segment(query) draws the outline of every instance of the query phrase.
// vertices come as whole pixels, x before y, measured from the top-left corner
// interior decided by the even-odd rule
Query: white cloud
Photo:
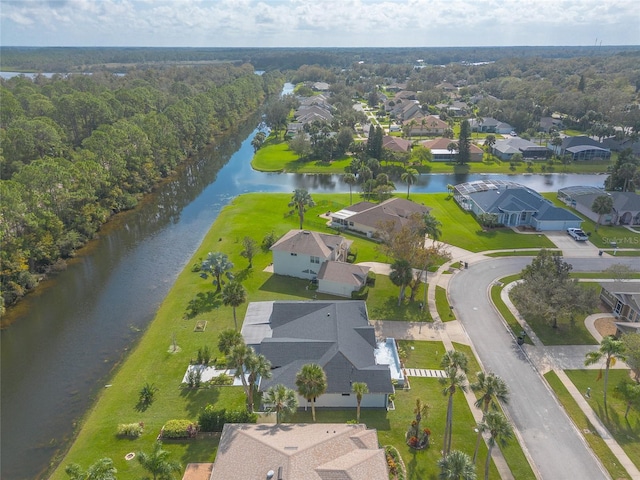
[[[92,45],[263,46],[398,46],[591,44],[597,36],[607,44],[640,44],[640,13],[635,0],[326,0],[28,0],[20,1],[0,0],[0,27],[2,31],[2,45],[82,45],[89,39]]]

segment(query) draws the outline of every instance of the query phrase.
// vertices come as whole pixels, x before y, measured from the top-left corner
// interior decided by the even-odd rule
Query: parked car
[[[579,228],[568,228],[567,231],[569,235],[577,241],[585,241],[589,240],[587,235],[584,231]]]

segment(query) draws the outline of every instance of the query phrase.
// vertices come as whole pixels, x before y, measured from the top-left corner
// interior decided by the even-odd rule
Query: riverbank
[[[530,165],[525,162],[512,163],[507,161],[501,161],[495,156],[485,153],[483,161],[459,165],[449,162],[441,162],[429,161],[421,164],[415,163],[410,166],[422,174],[537,174],[560,173],[587,174],[604,174],[611,165],[615,164],[617,154],[613,153],[610,161],[582,161],[565,165],[559,159],[539,160],[532,161]],[[316,160],[305,161],[300,159],[294,152],[290,150],[286,141],[270,136],[268,140],[255,154],[251,162],[252,167],[256,170],[266,172],[300,173],[311,174],[345,174],[345,168],[350,164],[352,157],[348,156],[328,162]],[[399,162],[387,162],[382,162],[383,168],[392,167],[404,169],[406,165]]]
[[[225,252],[235,264],[234,272],[248,291],[247,303],[237,308],[238,320],[242,320],[248,302],[281,299],[311,299],[315,293],[306,289],[307,281],[272,276],[263,270],[271,263],[271,252],[260,251],[253,259],[253,269],[247,269],[248,261],[240,255],[243,237],[250,236],[260,244],[264,236],[272,231],[278,236],[293,228],[298,228],[298,215],[289,213],[290,193],[284,194],[248,194],[236,198],[223,209],[202,242],[178,277],[137,345],[108,382],[83,420],[75,441],[53,474],[52,479],[65,479],[64,468],[68,463],[78,463],[85,468],[100,458],[111,457],[121,478],[138,478],[144,474],[137,462],[125,460],[126,453],[150,450],[163,424],[170,419],[197,419],[198,412],[208,403],[215,403],[217,408],[234,408],[244,404],[244,393],[240,387],[212,387],[195,390],[182,387],[180,383],[190,361],[196,357],[198,349],[207,346],[212,350],[212,359],[220,355],[216,348],[218,334],[222,329],[234,327],[232,309],[219,304],[215,299],[207,302],[207,294],[215,290],[210,279],[203,279],[193,268],[211,251]],[[401,318],[408,321],[420,313],[417,306],[408,303],[399,310],[389,310],[389,305],[396,303],[398,289],[381,277],[372,292],[370,315],[376,319]],[[217,445],[215,438],[186,443],[166,443],[165,448],[184,465],[189,462],[214,461]],[[320,214],[329,210],[333,211],[348,205],[349,194],[313,194],[316,205],[305,216],[304,228],[330,232]],[[373,242],[367,239],[353,237],[359,261],[387,261],[377,251]],[[144,434],[135,441],[116,438],[117,424],[144,422]],[[146,410],[136,410],[139,389],[147,382],[159,387],[154,403]],[[444,216],[446,207],[452,217],[457,207],[454,203],[439,208],[434,198],[439,197],[445,202],[446,194],[415,196],[416,201],[431,204]],[[539,236],[514,235],[512,241],[539,242]],[[416,467],[423,471],[432,471],[423,457]],[[474,219],[467,218],[462,220],[472,232]],[[196,331],[197,322],[207,322],[204,331]],[[199,299],[198,313],[193,314],[194,300]],[[413,397],[408,393],[407,402],[414,403]],[[461,423],[460,434],[468,429]],[[159,280],[151,278],[150,284]]]

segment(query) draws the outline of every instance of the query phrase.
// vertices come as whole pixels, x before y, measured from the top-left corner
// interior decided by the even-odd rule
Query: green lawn
[[[520,279],[520,275],[516,274],[500,279],[501,284],[494,284],[491,288],[491,299],[494,305],[509,326],[512,332],[516,337],[521,335],[522,327],[511,311],[502,300],[501,293],[505,285],[517,280]],[[533,345],[533,343],[527,335],[524,339],[526,344]]]
[[[432,213],[442,224],[442,241],[474,252],[489,250],[506,250],[534,248],[555,248],[554,244],[543,235],[527,235],[519,234],[510,229],[505,228],[483,231],[473,215],[461,209],[450,195],[443,193],[436,194],[412,194],[413,201],[427,205],[433,209]]]
[[[640,468],[640,412],[631,409],[626,420],[624,416],[625,406],[624,402],[616,398],[613,394],[614,387],[623,379],[630,379],[629,370],[612,369],[609,374],[607,403],[609,411],[608,418],[605,414],[603,405],[604,383],[602,379],[598,380],[599,370],[569,370],[565,372],[580,392],[585,392],[588,387],[592,389],[588,401],[593,410],[603,422],[606,427],[637,467]]]
[[[443,287],[436,285],[435,298],[436,305],[437,311],[439,316],[442,321],[448,321],[457,320],[453,309],[451,308],[447,298],[446,291]]]
[[[631,478],[620,464],[604,441],[596,432],[594,427],[587,419],[580,408],[554,372],[550,371],[544,376],[577,428],[582,432],[585,439],[589,446],[598,457],[613,479],[629,479]],[[597,390],[594,380],[595,371],[591,370],[577,371],[582,372],[590,379],[589,386],[576,383],[574,371],[568,371],[566,372],[580,391],[586,391],[587,386],[592,387],[590,404],[596,399],[596,396],[602,395],[602,390]],[[636,462],[640,455],[636,450]],[[638,443],[636,439],[636,449],[638,448]]]
[[[499,257],[522,256],[529,256],[534,257],[538,255],[538,250],[515,250],[511,251],[505,251],[499,252],[487,253],[486,256],[495,258]],[[547,249],[551,252],[561,253],[561,251],[553,249]]]

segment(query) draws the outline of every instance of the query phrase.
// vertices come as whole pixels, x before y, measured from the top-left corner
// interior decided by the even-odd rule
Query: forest
[[[49,272],[65,268],[65,260],[96,234],[100,227],[114,213],[131,208],[163,178],[169,176],[180,163],[201,151],[221,134],[258,109],[267,97],[280,93],[284,79],[278,71],[256,76],[253,65],[220,64],[195,68],[144,69],[121,75],[104,72],[89,75],[54,75],[50,78],[40,75],[32,79],[21,76],[2,81],[0,85],[0,143],[2,150],[0,157],[0,239],[2,243],[0,281],[2,307],[13,304]]]

